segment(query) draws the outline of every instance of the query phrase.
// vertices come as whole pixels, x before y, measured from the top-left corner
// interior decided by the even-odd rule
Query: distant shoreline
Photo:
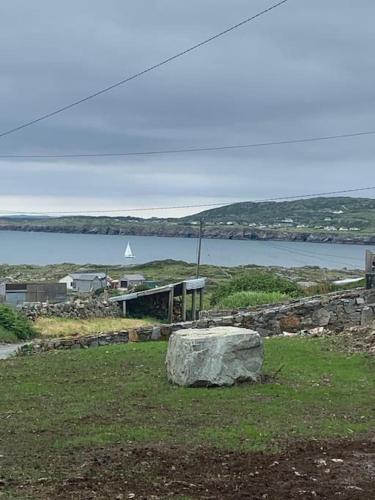
[[[40,232],[47,233],[78,234],[109,235],[162,237],[181,238],[198,238],[198,228],[192,225],[162,224],[152,224],[132,223],[122,228],[107,226],[98,227],[87,225],[79,225],[75,226],[67,224],[55,225],[28,223],[21,224],[12,222],[2,223],[0,225],[0,231]],[[223,227],[211,225],[207,225],[204,229],[203,237],[207,239],[213,239],[255,241],[279,241],[336,244],[375,245],[375,236],[365,235],[309,232],[268,230],[251,228],[240,226]]]

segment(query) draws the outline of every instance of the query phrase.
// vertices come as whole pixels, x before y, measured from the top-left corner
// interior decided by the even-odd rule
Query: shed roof
[[[97,278],[98,279],[102,280],[106,278],[106,273],[100,272],[96,273],[73,273],[69,275],[75,280],[84,281],[92,281]]]
[[[195,290],[203,289],[205,286],[205,278],[195,279],[187,280],[177,283],[172,284],[143,291],[127,294],[122,295],[113,297],[108,300],[111,302],[125,302],[146,296],[155,295],[173,290],[176,296],[181,295],[182,291],[182,285],[185,284],[187,292]]]
[[[145,277],[141,274],[126,274],[128,275],[124,275],[121,279],[123,281],[145,281]]]

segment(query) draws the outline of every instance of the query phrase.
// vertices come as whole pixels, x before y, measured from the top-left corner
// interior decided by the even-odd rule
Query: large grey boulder
[[[229,386],[239,382],[250,381],[254,382],[258,380],[260,375],[264,356],[262,338],[256,331],[233,327],[216,327],[209,329],[189,329],[177,331],[170,337],[166,361],[167,375],[169,381],[180,386]]]

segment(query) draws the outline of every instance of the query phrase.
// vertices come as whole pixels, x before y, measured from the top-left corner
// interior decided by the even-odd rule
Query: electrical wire
[[[140,77],[165,65],[189,53],[194,51],[203,46],[210,43],[256,19],[270,12],[288,2],[288,0],[282,0],[266,9],[263,10],[252,16],[247,18],[236,24],[178,53],[137,73],[125,78],[69,104],[62,107],[58,108],[51,112],[42,115],[34,119],[24,123],[18,126],[7,130],[0,133],[0,138],[11,134],[42,121],[50,118],[88,101],[97,97]]]
[[[375,135],[375,130],[369,131],[341,134],[337,135],[323,136],[295,139],[236,145],[211,146],[160,150],[138,151],[99,153],[77,153],[55,154],[0,154],[0,159],[65,159],[88,158],[126,157],[127,156],[149,156],[187,153],[204,152],[211,152],[220,151],[241,149],[260,148],[274,146],[307,143],[360,137],[365,136]]]
[[[258,199],[250,201],[227,202],[223,202],[204,204],[182,205],[173,206],[141,207],[121,209],[80,211],[41,211],[37,212],[33,211],[29,212],[23,211],[0,210],[0,213],[3,213],[19,215],[67,215],[71,214],[82,215],[88,214],[111,213],[138,212],[143,212],[161,210],[200,208],[218,207],[238,204],[243,203],[263,203],[277,201],[284,201],[328,196],[340,194],[345,194],[357,192],[362,192],[371,190],[375,190],[375,186],[366,187],[356,188],[326,192],[288,196],[283,196],[271,198]]]
[[[332,262],[337,259],[343,260],[345,264],[349,266],[347,260],[350,260],[357,263],[361,263],[361,259],[356,257],[344,256],[337,255],[318,252],[313,251],[309,252],[308,250],[300,249],[296,249],[284,248],[283,246],[275,244],[272,242],[267,241],[267,245],[279,250],[289,253],[303,256],[316,258],[318,261],[322,262],[323,258]],[[296,242],[299,243],[307,243],[305,242]]]

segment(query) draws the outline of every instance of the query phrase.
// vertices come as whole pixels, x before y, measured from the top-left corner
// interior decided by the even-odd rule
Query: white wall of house
[[[73,288],[73,278],[69,275],[66,276],[59,280],[59,283],[65,283],[67,285],[67,289],[70,290]]]

